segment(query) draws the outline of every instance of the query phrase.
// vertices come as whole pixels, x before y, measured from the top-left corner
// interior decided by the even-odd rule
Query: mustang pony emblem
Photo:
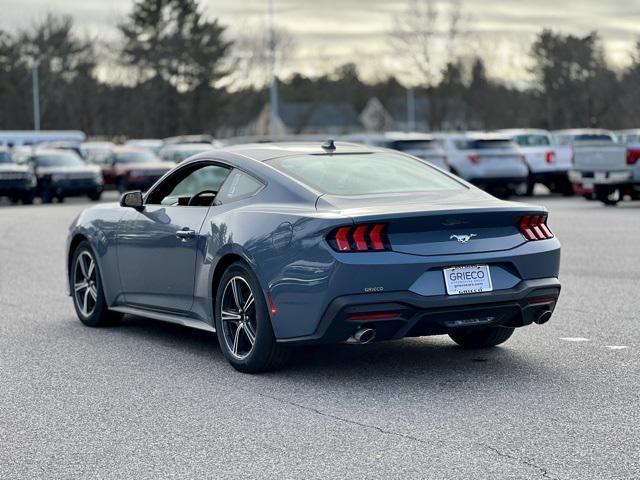
[[[450,236],[450,240],[455,239],[459,242],[462,243],[467,243],[473,237],[477,236],[477,234],[473,234],[463,235],[452,235]]]

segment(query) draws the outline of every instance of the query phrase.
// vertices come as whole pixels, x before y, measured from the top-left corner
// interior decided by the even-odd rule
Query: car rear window
[[[477,150],[500,149],[511,149],[515,148],[515,144],[511,140],[505,139],[458,139],[460,140],[454,140],[455,147],[460,150]]]
[[[526,147],[535,146],[546,146],[550,145],[549,139],[546,135],[534,134],[527,134],[523,135],[519,135],[514,138],[514,141],[520,146]]]
[[[120,152],[115,154],[116,159],[116,163],[124,164],[135,163],[150,163],[159,161],[158,157],[150,151],[146,150],[140,150],[142,151]]]
[[[440,148],[437,142],[430,140],[403,140],[391,142],[390,148],[395,149],[401,151],[407,151],[430,150],[439,150]]]
[[[85,163],[77,154],[69,152],[61,153],[43,154],[36,155],[34,158],[36,164],[41,167],[67,166],[72,167],[85,165]]]
[[[424,192],[466,189],[461,183],[420,161],[405,156],[388,153],[373,153],[369,154],[351,154],[311,155],[283,157],[267,161],[271,166],[320,192],[331,195],[363,195],[412,192]]]

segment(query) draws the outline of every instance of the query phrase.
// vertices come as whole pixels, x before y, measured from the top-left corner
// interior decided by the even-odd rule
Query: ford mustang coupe
[[[517,327],[548,322],[559,297],[560,244],[547,225],[547,211],[540,207],[501,201],[450,174],[406,154],[361,145],[328,141],[324,145],[304,143],[246,145],[202,153],[176,166],[155,183],[145,195],[138,191],[124,193],[119,204],[96,205],[82,212],[70,227],[67,258],[69,290],[79,319],[88,326],[112,325],[128,313],[217,332],[222,353],[237,370],[256,373],[281,366],[294,345],[334,342],[367,343],[371,341],[446,334],[464,348],[491,347],[505,342]]]

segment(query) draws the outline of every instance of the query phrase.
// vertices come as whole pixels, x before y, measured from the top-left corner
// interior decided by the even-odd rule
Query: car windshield
[[[151,163],[159,161],[158,157],[153,153],[147,150],[138,151],[122,152],[116,153],[115,162],[120,164],[141,163]]]
[[[526,134],[522,135],[519,135],[514,138],[515,142],[520,146],[526,147],[535,146],[546,146],[550,145],[549,139],[546,135],[534,134]]]
[[[284,157],[267,161],[270,165],[320,192],[332,195],[363,195],[414,192],[426,192],[450,190],[463,190],[465,186],[446,175],[420,161],[403,156],[389,153],[373,153],[369,154],[351,154],[311,155]]]
[[[61,153],[39,154],[35,156],[35,162],[38,166],[42,167],[65,166],[72,167],[86,165],[77,154],[69,152],[59,152]]]
[[[457,149],[462,150],[483,150],[494,149],[508,150],[516,148],[514,142],[508,139],[471,139],[465,139],[455,140],[454,143]]]
[[[570,145],[579,142],[602,142],[613,143],[614,139],[611,135],[607,134],[580,134],[574,135],[568,134],[558,135],[556,138],[556,142],[560,145]]]
[[[12,160],[10,155],[9,152],[4,151],[0,151],[0,164],[5,163],[12,163]]]

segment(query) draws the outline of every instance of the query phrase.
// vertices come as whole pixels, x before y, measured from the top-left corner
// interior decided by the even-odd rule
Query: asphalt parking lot
[[[579,198],[534,198],[550,209],[550,225],[563,244],[561,279],[564,287],[556,314],[548,324],[518,330],[507,344],[490,351],[467,351],[456,347],[448,338],[437,337],[366,345],[347,345],[307,348],[287,370],[258,376],[240,375],[225,362],[213,334],[131,317],[118,328],[88,329],[76,319],[70,298],[65,295],[64,242],[68,224],[87,203],[72,200],[60,205],[0,206],[0,478],[321,478],[536,479],[640,479],[640,201],[611,208]]]

